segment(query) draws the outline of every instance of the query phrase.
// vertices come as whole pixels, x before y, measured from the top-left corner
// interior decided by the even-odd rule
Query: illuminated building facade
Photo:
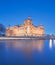
[[[25,23],[19,26],[17,25],[18,26],[7,27],[6,32],[6,36],[43,36],[44,34],[44,27],[42,25],[36,26],[35,27],[32,23],[32,20],[30,18],[29,16],[28,19],[23,22]]]

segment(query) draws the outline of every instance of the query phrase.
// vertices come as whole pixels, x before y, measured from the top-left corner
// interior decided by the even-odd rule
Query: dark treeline
[[[5,36],[6,28],[3,24],[0,24],[0,36]]]

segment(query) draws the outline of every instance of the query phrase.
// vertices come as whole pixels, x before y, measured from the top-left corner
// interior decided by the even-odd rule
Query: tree
[[[5,33],[6,29],[4,25],[2,24],[0,24],[0,35],[6,34]]]

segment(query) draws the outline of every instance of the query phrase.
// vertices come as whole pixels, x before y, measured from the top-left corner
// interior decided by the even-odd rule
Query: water
[[[4,41],[6,40],[0,41],[0,65],[55,65],[55,40],[50,40],[52,39],[48,40],[8,40]]]

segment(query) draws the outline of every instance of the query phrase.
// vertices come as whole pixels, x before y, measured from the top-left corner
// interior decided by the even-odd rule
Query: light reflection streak
[[[52,39],[50,39],[49,42],[49,48],[52,48]]]
[[[53,40],[54,46],[55,44],[55,40]]]

